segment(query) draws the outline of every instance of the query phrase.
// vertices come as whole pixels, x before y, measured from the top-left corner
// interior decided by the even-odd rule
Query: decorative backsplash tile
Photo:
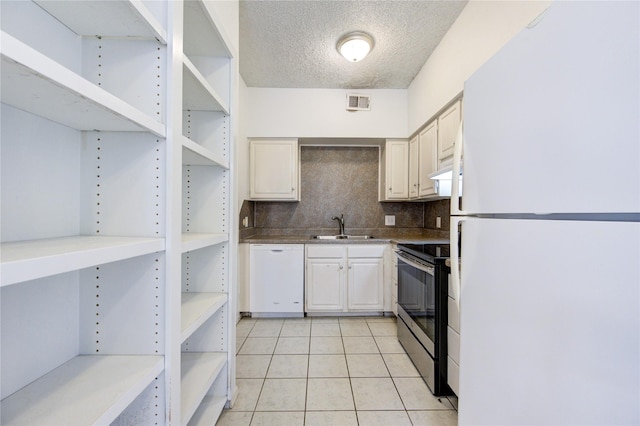
[[[390,205],[378,202],[378,172],[379,150],[374,147],[325,147],[303,146],[300,153],[301,169],[301,201],[296,203],[276,202],[255,202],[255,226],[259,228],[295,228],[299,229],[320,228],[337,228],[337,221],[331,220],[332,216],[344,215],[346,231],[350,232],[355,229],[384,227],[384,214],[396,214],[396,227],[422,227],[424,216],[422,204],[394,203]]]

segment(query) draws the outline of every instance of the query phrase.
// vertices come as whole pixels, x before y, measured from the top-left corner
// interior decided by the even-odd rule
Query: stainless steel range
[[[399,244],[396,253],[398,260],[398,339],[435,396],[451,395],[451,391],[447,384],[447,279],[449,268],[444,264],[449,255],[449,244]]]

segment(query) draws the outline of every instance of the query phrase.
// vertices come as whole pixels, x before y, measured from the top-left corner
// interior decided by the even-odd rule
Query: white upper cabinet
[[[408,171],[409,181],[409,199],[416,199],[419,195],[419,171],[420,167],[419,146],[419,136],[415,135],[409,142],[409,167]]]
[[[384,170],[381,174],[381,187],[381,196],[380,201],[391,200],[403,200],[407,199],[409,190],[408,173],[409,149],[407,140],[387,140],[383,149],[379,165],[384,166]]]
[[[437,121],[438,125],[438,159],[441,163],[453,155],[453,148],[456,136],[461,120],[461,111],[462,105],[460,99],[453,104],[439,116]]]
[[[251,140],[250,145],[250,198],[258,200],[300,201],[299,180],[298,143],[297,139],[270,140]]]
[[[418,179],[419,197],[426,197],[436,193],[435,181],[428,177],[437,170],[438,162],[437,154],[438,142],[438,121],[435,120],[419,133],[419,175]]]

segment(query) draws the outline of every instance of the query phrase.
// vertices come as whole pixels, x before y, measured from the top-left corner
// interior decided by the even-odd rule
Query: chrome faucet
[[[342,213],[340,217],[334,216],[330,219],[335,220],[337,220],[339,224],[339,235],[345,235],[344,230],[344,218]]]

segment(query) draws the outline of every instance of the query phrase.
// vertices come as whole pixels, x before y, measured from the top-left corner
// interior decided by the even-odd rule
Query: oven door
[[[435,315],[436,311],[435,300],[435,294],[434,265],[399,250],[396,254],[398,261],[398,295],[399,315],[428,351],[433,358],[435,354],[435,341],[436,337],[435,324]]]

